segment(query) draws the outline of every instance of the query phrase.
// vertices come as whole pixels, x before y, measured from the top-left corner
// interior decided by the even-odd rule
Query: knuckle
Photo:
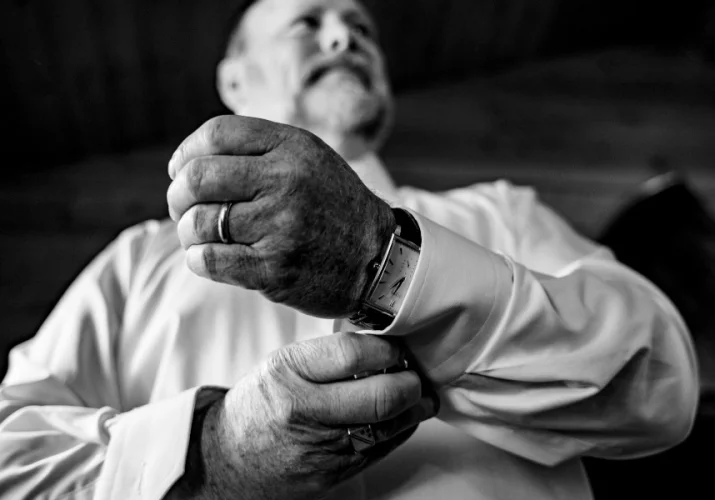
[[[263,248],[263,254],[267,263],[267,269],[279,277],[296,270],[306,269],[314,262],[315,242],[310,234],[311,229],[306,227],[301,216],[293,210],[287,209],[275,214],[267,226],[269,231],[275,236],[267,239]]]
[[[289,184],[296,172],[295,162],[286,159],[274,161],[271,166],[272,168],[266,174],[271,180],[280,181],[281,184]]]
[[[374,397],[374,420],[380,422],[388,419],[395,414],[398,413],[395,409],[396,403],[399,398],[393,391],[389,390],[387,386],[383,385],[377,385]]]
[[[281,248],[272,248],[274,249],[264,251],[251,262],[251,267],[253,278],[253,283],[262,290],[271,294],[279,294],[289,292],[286,287],[290,284],[288,277],[296,270],[291,266],[287,251]]]
[[[278,419],[283,422],[290,423],[299,422],[303,420],[303,414],[302,409],[294,395],[290,390],[282,390],[278,392],[279,396],[274,398],[275,404],[275,412]]]
[[[295,248],[300,240],[300,235],[305,234],[305,228],[304,221],[297,210],[292,207],[287,207],[276,214],[274,221],[277,229],[283,234],[289,235],[290,239],[294,244],[286,246],[286,250],[291,250]]]
[[[186,153],[186,144],[182,142],[177,148],[172,157],[172,161],[177,160],[181,160],[184,156]]]
[[[320,355],[317,349],[308,342],[291,344],[276,351],[269,361],[269,368],[272,373],[280,378],[284,379],[291,373],[303,378],[305,374],[310,374],[315,357]]]
[[[305,357],[300,344],[292,344],[285,347],[276,352],[272,359],[271,367],[276,374],[287,368],[297,371],[304,366]]]
[[[195,199],[199,199],[206,170],[203,159],[201,158],[193,158],[186,166],[184,170],[186,179],[186,185],[189,192],[193,197]]]
[[[271,273],[266,262],[264,260],[257,258],[248,258],[244,270],[249,277],[247,285],[250,289],[265,291],[271,287]]]
[[[348,371],[354,373],[361,371],[361,367],[363,364],[363,354],[359,340],[357,336],[359,334],[349,333],[341,336],[336,345],[336,350],[335,354],[341,365]]]
[[[277,194],[284,198],[289,199],[301,191],[301,187],[305,181],[305,169],[300,166],[297,161],[286,161],[274,164],[269,175],[272,184]]]
[[[296,126],[284,124],[280,124],[282,125],[274,130],[275,134],[280,137],[284,140],[293,141],[301,139],[301,138],[310,134],[310,132],[304,128]]]
[[[289,125],[276,122],[262,122],[260,129],[260,133],[263,138],[265,145],[270,149],[277,147],[287,139],[291,134],[291,129],[297,128]]]
[[[190,220],[194,238],[203,239],[204,236],[206,236],[206,229],[207,215],[205,210],[203,210],[198,206],[194,206],[186,213]]]
[[[216,277],[217,273],[217,255],[215,250],[211,245],[206,245],[202,247],[202,259],[205,272],[212,278]]]
[[[292,128],[292,139],[306,146],[310,147],[314,147],[322,141],[313,133],[305,129],[299,128]]]
[[[412,373],[404,373],[391,376],[392,381],[405,378],[409,378],[401,383],[391,383],[379,384],[376,389],[374,404],[375,404],[375,417],[380,421],[386,420],[397,415],[419,401],[421,393],[421,386],[418,375]]]
[[[220,116],[209,119],[205,124],[203,130],[203,138],[207,145],[212,146],[219,146],[221,142],[221,137],[223,132],[224,118],[225,117]]]
[[[283,423],[294,421],[299,412],[297,399],[293,395],[292,391],[286,386],[286,367],[280,356],[272,356],[264,366],[263,370],[259,371],[258,377],[257,388],[262,398],[271,409],[272,420],[273,419]]]
[[[273,352],[268,356],[263,366],[262,373],[264,377],[271,377],[279,374],[286,369],[286,365],[288,364],[291,358],[287,353],[291,348],[291,344]]]

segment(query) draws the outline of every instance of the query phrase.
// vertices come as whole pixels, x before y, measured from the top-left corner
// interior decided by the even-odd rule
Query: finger
[[[382,373],[394,373],[408,369],[410,366],[407,358],[403,358],[396,364],[390,367],[384,369],[376,370],[370,370],[358,373],[353,375],[353,379],[358,379]]]
[[[423,397],[417,404],[392,419],[374,424],[349,426],[347,432],[350,439],[355,450],[363,453],[374,447],[383,443],[387,443],[406,431],[415,428],[422,422],[433,417],[437,414],[437,405],[436,401],[428,397]]]
[[[238,203],[231,205],[230,210],[227,216],[229,220],[229,234],[232,242],[244,245],[254,244],[271,231],[273,220],[270,216],[267,200],[259,200],[258,202]],[[186,249],[193,245],[198,245],[206,243],[217,243],[221,241],[218,228],[219,216],[222,206],[218,204],[197,204],[188,209],[179,220],[177,230],[182,246]]]
[[[197,275],[218,282],[241,286],[253,290],[263,290],[267,282],[267,275],[263,259],[259,256],[257,251],[250,247],[238,244],[230,244],[206,243],[189,247],[186,252],[186,262],[189,269]]]
[[[332,382],[350,379],[356,374],[369,371],[379,371],[401,364],[405,356],[404,350],[399,342],[387,336],[367,335],[350,332],[343,332],[293,344],[281,350],[278,354],[283,357],[285,362],[304,379],[319,383]]]
[[[328,425],[354,425],[358,423],[373,423],[385,421],[397,416],[419,402],[421,395],[421,383],[417,374],[411,370],[392,374],[382,374],[358,380],[339,382],[323,386],[321,393],[324,400],[321,404],[315,406],[318,420]]]
[[[220,155],[246,155],[253,156],[265,154],[273,149],[282,142],[283,133],[287,130],[286,126],[266,120],[235,115],[212,117],[184,140],[174,153],[168,164],[169,175],[173,179],[186,164],[193,159],[201,156]]]
[[[374,437],[376,443],[382,443],[390,440],[407,430],[416,426],[420,423],[436,416],[439,409],[439,400],[432,397],[422,397],[417,404],[404,411],[392,419],[376,423],[371,425]]]
[[[439,408],[439,400],[429,397],[423,397],[418,404],[410,408],[393,419],[367,426],[356,426],[348,427],[347,438],[348,444],[347,448],[356,451],[355,455],[360,457],[363,461],[363,467],[386,456],[407,441],[417,429],[419,424],[437,415]],[[357,443],[353,441],[353,433],[373,441],[372,445],[358,438]],[[369,445],[358,450],[355,445],[362,443]]]
[[[240,202],[252,200],[274,183],[269,166],[260,158],[228,156],[202,156],[191,160],[186,165],[175,177],[167,192],[167,201],[171,218],[177,220],[191,207],[199,203],[218,203],[226,201]]]

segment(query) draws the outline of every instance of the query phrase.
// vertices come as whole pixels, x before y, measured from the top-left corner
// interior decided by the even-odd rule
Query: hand
[[[215,497],[254,499],[312,499],[327,494],[329,490],[391,452],[412,434],[420,422],[437,414],[437,400],[423,393],[419,377],[411,371],[375,375],[357,380],[351,374],[387,368],[398,364],[402,356],[400,349],[383,337],[345,333],[333,335],[289,346],[280,350],[265,364],[243,379],[229,391],[222,403],[211,408],[204,423],[201,447],[204,465],[203,484],[189,497],[208,498],[204,493],[208,487]],[[371,424],[378,444],[359,454],[354,452],[347,433],[347,427]]]
[[[340,156],[313,134],[300,129],[263,120],[236,116],[223,116],[208,121],[181,144],[169,165],[172,182],[167,195],[171,217],[178,222],[179,239],[187,252],[187,264],[194,273],[213,280],[258,290],[271,300],[290,306],[315,316],[335,318],[346,317],[358,310],[361,296],[367,285],[369,263],[379,255],[395,226],[395,220],[389,205],[370,191]],[[230,233],[235,244],[220,244],[217,223],[221,202],[234,201],[230,216]]]

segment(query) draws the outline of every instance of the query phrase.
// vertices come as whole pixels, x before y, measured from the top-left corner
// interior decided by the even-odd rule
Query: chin
[[[362,87],[358,88],[347,85],[340,88],[325,89],[315,88],[306,94],[302,102],[302,114],[308,129],[325,130],[338,135],[368,135],[364,138],[370,142],[382,135],[382,131],[389,122],[391,114],[391,108],[389,99],[368,91]]]

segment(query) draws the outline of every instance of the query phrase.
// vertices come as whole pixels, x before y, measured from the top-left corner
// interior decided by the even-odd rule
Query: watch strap
[[[418,247],[421,247],[421,232],[417,222],[410,212],[399,208],[393,208],[392,210],[397,223],[401,229],[400,236]]]

